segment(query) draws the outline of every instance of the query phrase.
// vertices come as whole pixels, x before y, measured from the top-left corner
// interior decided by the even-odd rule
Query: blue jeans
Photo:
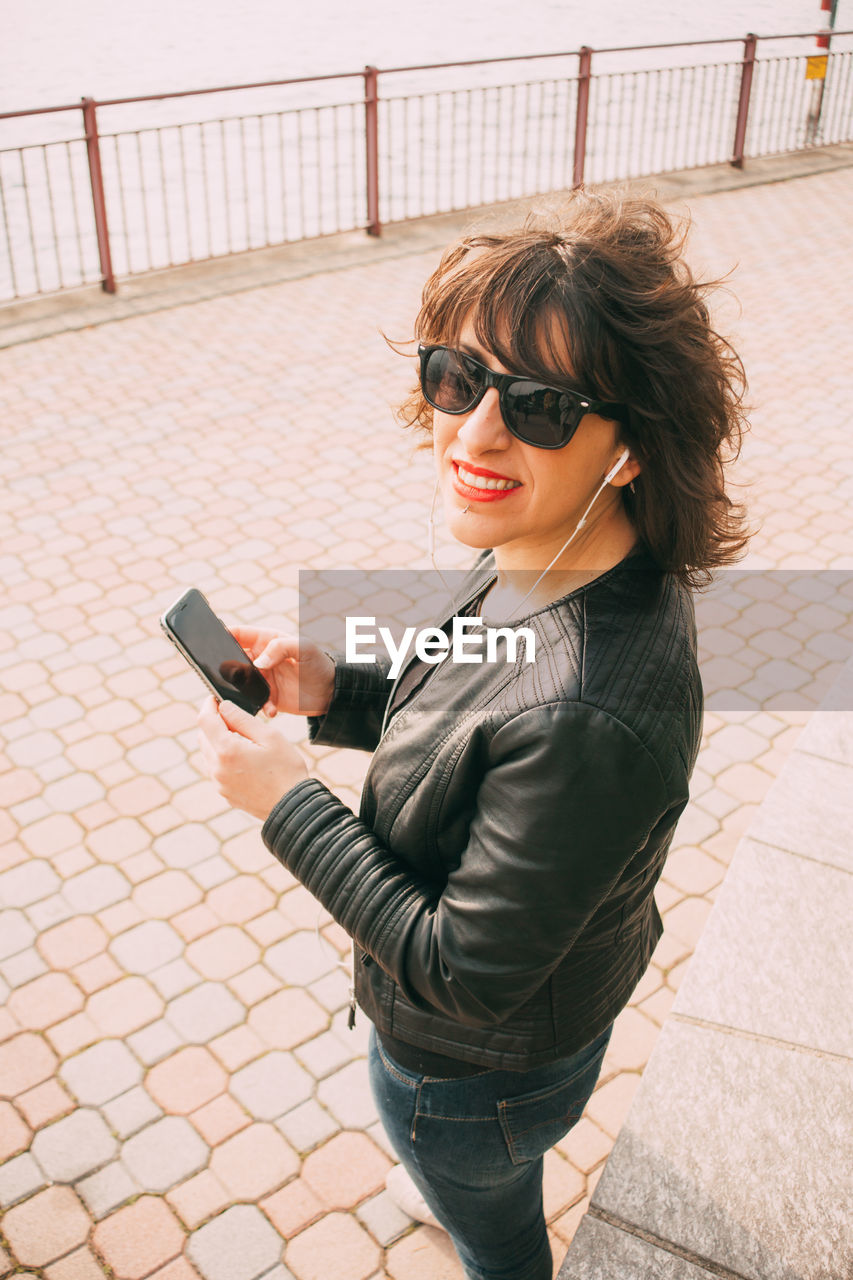
[[[383,1125],[396,1153],[436,1217],[447,1230],[470,1280],[551,1280],[553,1268],[542,1203],[543,1155],[576,1124],[595,1086],[613,1024],[574,1056],[523,1073],[488,1069],[476,1075],[449,1081],[412,1073],[391,1060],[372,1030],[368,1058],[371,1088]]]

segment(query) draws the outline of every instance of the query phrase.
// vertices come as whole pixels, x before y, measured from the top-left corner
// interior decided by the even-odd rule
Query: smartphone
[[[212,609],[204,595],[198,589],[190,588],[159,619],[165,633],[199,675],[217,699],[231,701],[254,716],[270,698],[270,688],[265,678]]]

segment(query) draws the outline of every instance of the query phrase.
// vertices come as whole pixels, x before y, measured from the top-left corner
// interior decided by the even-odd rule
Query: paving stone
[[[76,912],[96,913],[125,899],[131,891],[131,884],[115,866],[96,866],[66,881],[63,886],[63,895]]]
[[[85,773],[75,773],[47,786],[43,794],[44,799],[51,809],[58,813],[72,813],[103,799],[105,792],[103,785],[93,775]]]
[[[347,1050],[365,1058],[368,1051],[372,1023],[361,1010],[357,1011],[354,1027],[349,1026],[350,1009],[348,998],[346,1007],[337,1012],[332,1019],[331,1029]]]
[[[290,1049],[325,1030],[328,1024],[328,1015],[302,988],[289,988],[278,992],[253,1007],[248,1015],[248,1024],[267,1046],[283,1049]]]
[[[114,1157],[117,1152],[117,1145],[100,1115],[95,1110],[80,1108],[70,1115],[43,1129],[34,1137],[31,1152],[47,1177],[55,1182],[73,1182],[101,1166]]]
[[[35,929],[40,932],[56,925],[73,917],[76,913],[61,893],[55,893],[26,907],[26,915]]]
[[[163,1012],[164,1003],[151,986],[141,977],[134,976],[123,979],[107,988],[92,995],[87,1002],[86,1013],[103,1036],[126,1037],[153,1022]]]
[[[45,1176],[30,1153],[27,1152],[5,1162],[0,1168],[0,1207],[5,1209],[30,1196],[46,1183]]]
[[[24,914],[19,910],[9,909],[0,912],[0,960],[4,960],[31,946],[36,936],[35,932]]]
[[[205,1044],[213,1038],[238,1025],[246,1018],[245,1009],[222,983],[206,982],[172,1000],[167,1007],[166,1017],[184,1041]]]
[[[149,980],[163,998],[168,1001],[198,985],[202,980],[201,976],[182,958],[178,958],[148,973]]]
[[[87,995],[93,994],[120,980],[123,975],[122,971],[110,956],[103,952],[75,967],[70,971],[75,981]]]
[[[287,1240],[327,1212],[326,1206],[304,1181],[300,1178],[293,1179],[278,1191],[260,1201],[260,1206],[282,1237]]]
[[[209,890],[217,886],[221,886],[230,881],[234,875],[234,869],[222,856],[216,855],[188,868],[188,873],[203,890]]]
[[[237,926],[221,926],[203,937],[189,944],[186,949],[186,959],[203,977],[213,980],[229,978],[255,964],[260,959],[260,948]]]
[[[790,1050],[783,1044],[672,1019],[665,1026],[630,1113],[594,1193],[592,1205],[621,1221],[642,1224],[644,1230],[693,1256],[712,1258],[717,1266],[752,1280],[788,1280],[792,1274],[812,1280],[828,1275],[844,1275],[853,1268],[853,1241],[838,1184],[838,1170],[853,1166],[853,1134],[845,1120],[852,1081],[849,1060]],[[809,1173],[792,1181],[790,1130],[778,1117],[797,1116],[797,1167]],[[732,1134],[738,1134],[737,1178],[732,1176]]]
[[[121,817],[87,834],[86,844],[101,863],[115,863],[148,848],[151,842],[150,833],[134,818]]]
[[[282,1250],[282,1242],[278,1234],[261,1212],[255,1206],[242,1205],[231,1208],[192,1234],[186,1246],[186,1255],[198,1269],[206,1280],[259,1280],[264,1273],[280,1262]]]
[[[613,1146],[613,1139],[606,1134],[586,1116],[582,1116],[566,1136],[557,1143],[556,1147],[579,1171],[588,1174],[608,1156]]]
[[[332,946],[313,932],[301,930],[269,948],[264,961],[270,969],[291,986],[304,986],[329,973],[338,964],[338,955]]]
[[[169,919],[197,904],[202,896],[202,892],[186,873],[178,870],[169,870],[136,886],[132,895],[133,901],[145,918]]]
[[[25,1032],[0,1044],[0,1097],[11,1099],[50,1078],[55,1070],[57,1058],[42,1038],[30,1032]]]
[[[376,1241],[384,1247],[388,1247],[411,1227],[413,1221],[396,1204],[388,1192],[384,1190],[360,1204],[355,1211],[358,1219]]]
[[[36,859],[32,859],[0,874],[0,908],[18,908],[28,906],[55,893],[61,886],[60,880],[48,862]]]
[[[75,1190],[81,1196],[95,1221],[99,1221],[132,1197],[138,1194],[141,1189],[138,1183],[133,1179],[120,1161],[114,1161],[97,1172],[75,1183]]]
[[[296,1064],[291,1055],[283,1052],[271,1052],[238,1071],[232,1077],[229,1087],[231,1093],[254,1118],[264,1120],[274,1120],[310,1097],[314,1084],[312,1078]]]
[[[329,1207],[335,1209],[349,1209],[382,1188],[391,1163],[363,1133],[341,1132],[309,1155],[303,1163],[302,1178]]]
[[[337,1132],[340,1126],[318,1102],[311,1098],[283,1115],[275,1123],[296,1151],[307,1152]]]
[[[35,948],[31,947],[12,956],[0,964],[0,974],[7,985],[15,990],[30,983],[47,972],[47,966],[39,953]]]
[[[211,1156],[210,1169],[230,1194],[233,1200],[254,1201],[269,1193],[299,1171],[299,1159],[274,1126],[256,1122],[217,1147]]]
[[[83,1248],[75,1251],[46,1269],[45,1274],[46,1280],[104,1280],[104,1271],[88,1248]]]
[[[299,1280],[367,1280],[376,1269],[380,1261],[380,1251],[376,1244],[352,1216],[338,1213],[328,1215],[296,1236],[288,1243],[285,1258],[288,1267]]]
[[[392,1147],[381,1121],[377,1120],[365,1130],[367,1135],[379,1149],[384,1151],[393,1164],[397,1162],[397,1155]]]
[[[211,889],[206,898],[206,904],[219,918],[223,923],[242,924],[259,916],[275,906],[275,896],[266,886],[252,875],[239,875],[234,878],[232,873],[232,879],[226,884]]]
[[[550,1222],[584,1197],[588,1179],[570,1164],[558,1151],[551,1149],[544,1155],[543,1201],[546,1220]]]
[[[253,1007],[280,989],[280,980],[276,977],[261,963],[257,963],[230,979],[228,983],[229,988],[247,1008]]]
[[[116,1280],[140,1280],[180,1253],[184,1242],[184,1233],[179,1223],[165,1202],[150,1196],[143,1196],[132,1204],[118,1211],[98,1224],[93,1235],[93,1244],[110,1268]]]
[[[185,823],[178,828],[158,837],[154,842],[153,847],[158,856],[170,867],[176,869],[187,869],[217,853],[219,849],[219,841],[205,824],[197,823]]]
[[[164,1019],[158,1019],[139,1031],[127,1036],[127,1043],[134,1053],[147,1068],[153,1066],[182,1046],[183,1040],[176,1030]]]
[[[139,1131],[163,1113],[143,1087],[138,1086],[101,1105],[101,1111],[111,1128],[120,1139],[124,1139]]]
[[[21,1026],[35,1030],[43,1030],[79,1011],[84,1002],[84,996],[75,985],[64,973],[45,973],[33,981],[15,990],[8,1000],[9,1010]]]
[[[142,1073],[140,1065],[121,1040],[105,1040],[64,1062],[59,1069],[59,1075],[82,1105],[98,1106],[126,1092],[141,1081]]]
[[[183,951],[183,939],[164,921],[147,921],[121,934],[110,942],[109,951],[126,972],[138,974],[148,974],[180,956]]]
[[[127,760],[135,771],[160,775],[168,769],[185,761],[186,757],[184,750],[174,739],[161,737],[152,739],[130,750],[127,754]]]
[[[90,1227],[89,1218],[73,1191],[65,1187],[50,1187],[7,1212],[3,1220],[3,1232],[18,1262],[26,1266],[45,1266],[85,1241]]]
[[[256,1034],[247,1025],[241,1025],[210,1041],[210,1049],[229,1072],[233,1072],[244,1066],[249,1062],[262,1056],[265,1046]]]
[[[317,1099],[325,1106],[344,1128],[364,1129],[378,1118],[370,1089],[367,1072],[367,1065],[365,1059],[359,1059],[321,1082],[317,1089]]]
[[[330,1013],[335,1013],[349,1007],[349,976],[339,969],[333,971],[309,985],[307,989],[311,996],[325,1009]]]
[[[191,1266],[185,1258],[179,1257],[169,1263],[163,1268],[154,1273],[150,1280],[199,1280],[199,1274],[195,1268]]]
[[[181,1117],[165,1116],[126,1141],[122,1149],[122,1161],[140,1185],[151,1191],[163,1192],[197,1172],[208,1163],[209,1149],[189,1122]]]
[[[395,1243],[388,1251],[385,1266],[388,1275],[394,1280],[465,1280],[461,1264],[453,1247],[445,1233],[422,1225],[412,1233]]]
[[[249,1124],[250,1120],[243,1109],[228,1094],[224,1094],[190,1113],[191,1121],[204,1140],[211,1146],[216,1146]]]
[[[108,941],[107,935],[95,920],[87,916],[79,916],[67,920],[41,934],[37,943],[38,949],[52,967],[61,970],[67,970],[88,960],[102,952]]]
[[[169,1113],[186,1115],[224,1092],[228,1082],[228,1076],[208,1050],[200,1046],[190,1046],[182,1049],[153,1067],[146,1077],[145,1086],[150,1095]]]
[[[354,1054],[348,1051],[337,1037],[330,1031],[297,1046],[295,1050],[296,1057],[316,1079],[321,1079],[339,1069],[353,1059]]]
[[[25,1123],[10,1102],[0,1102],[0,1165],[10,1157],[18,1154],[28,1147],[32,1135],[28,1124]]]
[[[165,1197],[189,1230],[193,1230],[231,1204],[231,1195],[209,1169],[201,1172],[173,1188]]]
[[[612,1138],[616,1138],[624,1122],[640,1083],[640,1075],[632,1072],[623,1071],[597,1087],[587,1105],[586,1113],[593,1122]]]
[[[17,1097],[16,1106],[32,1129],[37,1129],[74,1109],[74,1103],[56,1079],[51,1079]]]

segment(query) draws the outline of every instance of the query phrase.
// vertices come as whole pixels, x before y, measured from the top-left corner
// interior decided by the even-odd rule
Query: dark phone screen
[[[192,589],[166,613],[165,621],[169,629],[203,672],[221,699],[230,701],[255,715],[269,699],[270,689],[264,677],[254,666],[248,656],[213,611],[200,591]]]

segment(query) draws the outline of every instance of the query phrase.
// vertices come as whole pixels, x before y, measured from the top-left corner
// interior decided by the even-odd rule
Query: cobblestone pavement
[[[15,1272],[58,1280],[192,1280],[450,1280],[462,1274],[443,1235],[402,1217],[382,1189],[390,1157],[366,1087],[364,1017],[346,1031],[347,938],[261,846],[257,823],[229,810],[200,772],[194,723],[201,687],[160,635],[156,616],[184,585],[199,584],[229,621],[293,620],[298,566],[425,566],[424,524],[431,488],[429,461],[393,422],[389,406],[408,384],[411,369],[387,348],[378,330],[404,339],[434,253],[315,276],[22,345],[3,354],[0,659],[0,1142],[0,1277]],[[715,274],[737,266],[719,321],[741,350],[750,373],[753,426],[737,470],[757,522],[752,564],[806,569],[853,568],[851,398],[853,168],[799,180],[692,199],[694,261]],[[647,973],[617,1025],[588,1114],[546,1159],[546,1202],[556,1258],[562,1258],[625,1114],[739,837],[796,739],[806,711],[709,713],[692,795],[657,895],[666,930]],[[357,752],[308,749],[316,773],[355,808],[367,757]],[[747,606],[730,628],[747,646],[758,628]],[[782,620],[765,635],[809,637],[808,623]],[[471,553],[439,539],[444,564],[465,564]]]

